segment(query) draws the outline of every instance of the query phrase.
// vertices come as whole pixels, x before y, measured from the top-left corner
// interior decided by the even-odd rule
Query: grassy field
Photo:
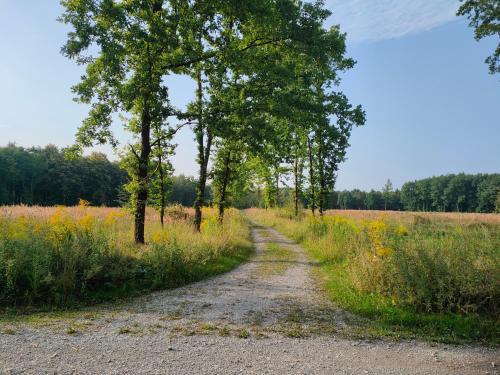
[[[306,214],[295,220],[287,210],[267,210],[251,209],[246,212],[253,220],[261,224],[274,227],[303,245],[320,264],[320,277],[329,295],[338,305],[368,319],[364,319],[362,331],[396,337],[417,337],[446,342],[478,342],[498,344],[500,303],[500,215],[481,214],[411,213],[364,211],[328,211],[323,219]]]
[[[223,227],[217,223],[215,210],[205,209],[200,233],[193,231],[192,223],[193,210],[180,207],[168,208],[165,228],[160,227],[157,212],[147,209],[147,244],[141,247],[133,243],[133,217],[122,209],[89,207],[83,202],[79,207],[43,207],[9,206],[0,208],[0,306],[4,308],[26,309],[35,308],[64,307],[106,301],[119,297],[132,296],[146,291],[177,286],[230,270],[247,258],[252,250],[247,223],[238,211],[228,209]]]

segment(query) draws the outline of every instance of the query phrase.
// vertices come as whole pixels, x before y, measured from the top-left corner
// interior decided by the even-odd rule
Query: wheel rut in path
[[[231,272],[179,288],[152,293],[121,304],[98,306],[32,323],[0,324],[0,374],[52,374],[57,373],[96,374],[296,374],[498,374],[498,350],[486,348],[432,344],[411,341],[399,342],[345,338],[350,315],[338,309],[327,300],[312,276],[317,265],[308,259],[300,246],[271,228],[255,226],[251,230],[256,252],[252,259]]]

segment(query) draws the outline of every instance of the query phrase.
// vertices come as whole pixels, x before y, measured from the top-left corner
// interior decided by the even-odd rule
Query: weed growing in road
[[[241,339],[246,339],[250,337],[250,333],[245,329],[243,328],[239,330],[237,334],[237,337]]]
[[[71,326],[67,328],[66,333],[69,335],[75,335],[79,333],[79,331],[74,327]]]
[[[0,333],[8,335],[15,335],[16,333],[16,331],[12,328],[8,327],[3,329],[0,331]]]
[[[218,331],[220,336],[225,337],[230,336],[230,332],[231,334],[229,327],[225,326],[222,327],[218,329],[220,330]]]

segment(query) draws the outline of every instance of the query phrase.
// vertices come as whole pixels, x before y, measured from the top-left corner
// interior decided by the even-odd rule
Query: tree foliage
[[[51,145],[41,148],[25,148],[10,144],[5,147],[0,147],[0,204],[9,205],[18,204],[41,205],[45,206],[58,204],[69,205],[77,204],[80,199],[85,199],[94,205],[117,206],[119,202],[119,194],[122,186],[127,180],[127,174],[119,168],[118,163],[110,162],[103,153],[95,153],[69,160],[65,158],[63,150]]]
[[[500,194],[500,174],[481,174],[473,175],[459,174],[457,175],[443,175],[404,183],[400,190],[393,190],[386,184],[381,191],[373,190],[366,192],[356,189],[349,191],[345,190],[333,193],[337,202],[328,208],[381,210],[385,209],[392,210],[423,211],[452,212],[482,212],[486,213],[499,212],[497,201]]]
[[[169,142],[177,130],[169,126],[168,118],[172,116],[192,126],[197,146],[196,160],[199,166],[196,189],[194,226],[200,228],[208,178],[212,177],[221,220],[230,196],[249,187],[242,179],[252,179],[247,167],[239,168],[237,161],[259,161],[260,168],[254,176],[264,182],[263,190],[268,206],[281,205],[280,188],[283,178],[293,165],[295,189],[295,210],[298,214],[298,197],[303,195],[303,170],[308,149],[311,188],[318,192],[310,195],[322,214],[326,204],[326,197],[333,188],[339,163],[343,161],[352,127],[362,125],[365,117],[361,107],[353,107],[342,92],[334,89],[339,85],[341,73],[354,66],[354,61],[346,56],[345,36],[337,26],[326,29],[324,23],[330,14],[323,1],[305,2],[290,0],[211,1],[163,0],[61,0],[65,11],[60,20],[73,28],[62,50],[65,55],[86,66],[86,73],[73,89],[79,101],[90,105],[89,114],[78,131],[75,152],[98,143],[118,144],[112,133],[113,113],[126,114],[125,129],[131,132],[133,140],[123,157],[130,179],[128,190],[135,217],[135,241],[144,244],[145,207],[147,203],[158,202],[151,194],[159,196],[160,218],[164,208],[167,178],[171,169],[167,158],[171,153]],[[195,97],[184,114],[171,106],[165,77],[172,74],[188,74],[196,83]],[[209,171],[209,163],[215,149],[214,169]]]
[[[457,15],[467,17],[469,21],[469,25],[475,29],[475,39],[478,41],[486,37],[500,37],[500,2],[497,0],[461,0],[463,3],[458,10]],[[486,58],[485,63],[488,64],[490,74],[500,73],[500,40],[492,55]]]

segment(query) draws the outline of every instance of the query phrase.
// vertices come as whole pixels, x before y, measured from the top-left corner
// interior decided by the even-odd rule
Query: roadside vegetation
[[[419,337],[448,342],[481,342],[498,343],[498,321],[500,309],[500,224],[493,222],[485,223],[479,218],[474,222],[442,219],[439,215],[435,217],[413,214],[413,221],[399,219],[396,214],[389,216],[379,213],[379,218],[346,217],[340,212],[320,217],[305,214],[297,218],[288,210],[267,210],[251,209],[246,211],[251,219],[261,224],[274,227],[303,245],[314,259],[319,260],[321,278],[329,295],[339,306],[366,318],[368,326],[362,328],[367,332],[399,337]]]
[[[206,209],[200,232],[195,231],[192,225],[192,210],[176,206],[167,208],[167,218],[163,228],[158,223],[153,211],[148,211],[148,219],[155,222],[148,226],[146,246],[138,246],[132,240],[133,223],[131,216],[122,209],[88,207],[84,201],[77,207],[2,207],[0,213],[0,307],[33,308],[64,307],[106,301],[119,297],[127,297],[151,290],[174,287],[230,270],[248,257],[252,250],[247,223],[237,210],[229,209],[223,226],[217,222],[215,210]]]

